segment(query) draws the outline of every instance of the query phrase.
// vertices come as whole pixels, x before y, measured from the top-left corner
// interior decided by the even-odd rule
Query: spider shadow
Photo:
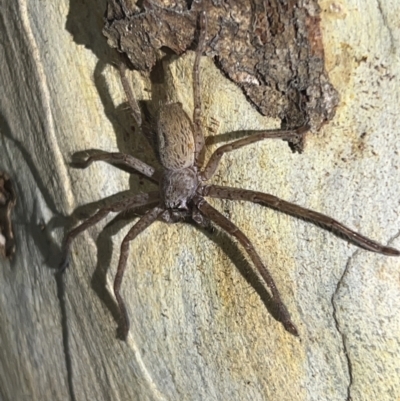
[[[209,240],[214,242],[228,257],[235,266],[241,275],[246,281],[255,291],[259,296],[264,305],[273,318],[278,322],[282,322],[282,318],[276,308],[276,305],[271,296],[268,292],[265,285],[261,280],[255,271],[255,267],[244,257],[245,253],[240,248],[238,244],[224,231],[223,231],[218,227],[212,226],[211,230],[207,227],[203,227],[193,222],[187,223],[191,225],[198,231],[207,237]]]
[[[43,217],[42,204],[43,202],[53,215],[52,220],[64,224],[66,219],[57,210],[58,208],[49,190],[39,169],[32,156],[27,149],[24,143],[14,137],[12,130],[7,120],[4,115],[0,112],[1,146],[5,146],[6,139],[15,147],[22,157],[37,187],[36,189],[41,195],[43,199],[39,200],[37,195],[28,190],[29,186],[26,181],[26,177],[21,177],[15,170],[12,175],[14,188],[18,198],[15,209],[15,235],[19,235],[16,225],[23,226],[25,230],[33,240],[36,247],[43,256],[45,263],[52,268],[56,267],[55,262],[59,253],[59,247],[51,236],[51,224],[42,224]],[[8,165],[12,166],[12,160],[2,160]],[[31,213],[31,218],[27,220],[26,213]],[[33,206],[30,205],[33,198]],[[15,264],[15,259],[11,262]]]
[[[117,325],[119,325],[120,319],[120,311],[114,297],[113,293],[107,289],[107,275],[112,263],[112,258],[114,247],[112,237],[117,234],[128,225],[132,226],[134,224],[133,219],[143,216],[145,212],[144,207],[116,216],[106,224],[99,234],[96,241],[97,253],[97,264],[91,280],[91,286],[101,301],[111,314]],[[218,228],[202,227],[191,221],[187,221],[176,224],[188,224],[217,245],[228,257],[238,270],[241,275],[252,288],[256,291],[264,305],[273,318],[281,323],[281,318],[275,307],[275,304],[262,281],[255,272],[253,265],[245,258],[243,252],[235,241],[226,233]],[[79,210],[88,212],[88,206],[86,205]]]
[[[109,47],[106,40],[99,31],[93,36],[93,26],[98,26],[103,12],[106,8],[106,0],[88,0],[84,2],[76,0],[70,0],[70,7],[67,19],[66,28],[72,35],[75,43],[84,45],[94,53],[98,59],[93,75],[94,81],[105,115],[112,124],[116,139],[116,145],[119,151],[133,156],[152,166],[158,168],[159,164],[152,134],[152,115],[161,101],[166,100],[166,95],[163,91],[164,78],[163,63],[173,56],[167,52],[163,59],[159,60],[149,76],[151,87],[151,101],[145,101],[139,102],[140,108],[148,124],[143,125],[144,130],[142,134],[133,118],[126,102],[115,107],[104,72],[107,66],[120,62],[117,52]],[[117,216],[107,224],[100,233],[96,242],[97,248],[97,264],[91,280],[91,285],[103,303],[110,311],[115,320],[119,321],[119,312],[113,297],[107,289],[107,273],[111,263],[113,248],[111,237],[129,223],[124,216]],[[279,317],[275,312],[268,292],[252,269],[251,265],[243,257],[243,253],[231,238],[225,232],[219,236],[207,234],[206,230],[196,227],[223,249],[244,278],[257,292],[267,308],[278,321]],[[100,207],[104,206],[113,196],[77,208],[68,221],[66,232],[73,226],[76,221],[91,215]],[[149,192],[151,184],[138,174],[131,174],[129,180],[130,193]],[[239,132],[241,138],[249,133]],[[90,151],[82,150],[86,153],[99,151],[92,149]],[[64,348],[69,348],[67,343]],[[124,170],[130,173],[133,171]]]
[[[112,237],[120,232],[126,226],[132,226],[136,223],[133,220],[144,215],[148,207],[144,206],[131,211],[128,211],[122,214],[118,214],[106,224],[99,234],[96,241],[97,253],[97,264],[91,279],[91,286],[104,305],[110,312],[118,327],[116,332],[117,334],[117,338],[121,338],[119,325],[121,318],[121,313],[117,303],[116,304],[114,293],[107,289],[107,275],[112,263],[112,257],[114,248],[113,245]]]
[[[93,51],[97,57],[98,61],[93,72],[93,78],[104,113],[112,125],[115,136],[118,151],[135,157],[159,170],[161,165],[158,160],[153,128],[155,112],[166,97],[163,91],[164,83],[163,61],[173,56],[171,52],[166,52],[165,56],[157,62],[149,77],[151,85],[151,100],[140,101],[139,104],[144,123],[140,128],[133,117],[128,102],[116,105],[110,91],[110,86],[106,79],[105,70],[110,65],[115,66],[122,61],[129,66],[129,60],[109,47],[105,38],[100,34],[93,38],[90,27],[94,24],[98,25],[99,12],[92,13],[89,5],[75,0],[71,0],[66,28],[73,36],[75,42],[81,44]],[[129,222],[123,222],[123,218],[117,217],[110,221],[101,232],[97,240],[98,262],[91,280],[91,285],[103,303],[110,311],[118,323],[120,318],[114,299],[106,289],[108,268],[112,257],[112,242],[110,236],[114,235],[124,227]],[[111,199],[118,199],[119,193],[117,195],[78,207],[68,219],[59,220],[55,225],[64,226],[66,233],[80,221],[91,216],[100,208],[110,203]],[[135,171],[121,166],[115,166],[129,173],[129,192],[133,194],[138,193],[144,193],[154,190],[154,184]],[[85,149],[72,155],[76,159],[105,152],[97,149]],[[106,9],[106,2],[101,0],[104,6],[102,10]],[[94,9],[98,10],[100,6],[96,3]],[[87,0],[93,4],[94,0]],[[135,82],[131,82],[132,89]]]
[[[107,274],[111,265],[113,250],[113,244],[112,237],[122,230],[127,225],[133,225],[132,219],[143,216],[146,210],[146,206],[131,210],[118,214],[108,221],[100,231],[96,239],[97,257],[97,264],[91,277],[90,284],[100,300],[110,312],[117,325],[120,321],[120,312],[113,293],[107,289]],[[133,193],[129,190],[77,207],[74,211],[68,218],[59,218],[51,220],[52,229],[59,228],[64,228],[66,233],[76,226],[78,221],[82,221],[92,216],[101,208],[106,207],[125,198]],[[67,351],[68,335],[67,322],[65,304],[64,298],[65,294],[65,286],[63,278],[63,273],[56,271],[57,294],[60,301],[63,338]],[[58,270],[60,264],[60,248],[57,246],[57,251],[53,250],[52,254],[56,253],[59,256],[54,259],[59,261],[50,267]],[[91,229],[96,231],[97,223]]]
[[[97,255],[97,263],[91,278],[91,287],[95,292],[101,301],[111,314],[113,319],[119,327],[121,317],[120,312],[114,296],[107,288],[107,275],[111,266],[113,250],[113,244],[112,237],[118,233],[122,229],[129,224],[133,224],[132,221],[124,220],[119,216],[115,216],[103,229],[99,234],[96,241]],[[118,336],[119,329],[117,329],[117,338]]]
[[[141,111],[144,118],[143,132],[137,127],[126,102],[115,107],[103,73],[107,63],[101,60],[97,63],[94,73],[94,81],[104,108],[104,112],[112,124],[116,136],[117,146],[122,153],[130,154],[148,164],[156,167],[160,166],[158,161],[153,132],[154,116],[159,104],[166,99],[166,94],[163,90],[164,78],[163,63],[174,56],[168,53],[162,60],[158,61],[150,76],[152,100],[139,102]],[[113,248],[111,237],[118,233],[122,228],[130,223],[125,217],[117,216],[108,223],[100,233],[96,242],[97,250],[97,264],[91,279],[91,286],[102,302],[110,312],[117,324],[120,320],[120,312],[112,294],[107,289],[107,273],[112,260]],[[243,257],[243,253],[238,246],[223,230],[220,235],[216,236],[195,224],[190,223],[218,245],[227,255],[243,277],[258,294],[268,311],[277,321],[281,321],[271,297],[261,280],[254,271],[253,266]],[[90,216],[101,207],[105,206],[110,199],[116,199],[120,194],[107,198],[77,208],[71,217],[71,221],[81,220]],[[132,169],[121,168],[131,174],[129,182],[130,188],[129,193],[149,192],[151,183]],[[242,138],[249,135],[249,131],[237,131],[221,135],[208,137],[207,144]],[[103,151],[95,149],[90,149],[75,153],[73,157],[78,159],[83,156],[95,155]]]
[[[147,138],[137,134],[139,131],[125,103],[115,107],[104,72],[106,67],[119,61],[118,53],[107,44],[107,40],[101,33],[101,28],[108,0],[70,0],[68,13],[65,26],[65,30],[71,34],[74,42],[90,50],[98,60],[97,64],[93,73],[93,80],[103,107],[103,111],[113,127],[119,151],[139,158],[147,164],[157,167],[158,163],[154,151],[151,147]],[[109,229],[109,225],[101,232],[97,241],[98,261],[96,268],[91,280],[91,285],[102,301],[111,312],[117,322],[119,320],[119,314],[114,300],[106,289],[106,277],[112,253],[111,239],[107,239],[107,233],[111,234],[122,228],[123,223],[119,222]],[[74,386],[73,369],[70,354],[70,342],[68,334],[68,317],[64,298],[65,290],[63,275],[56,274],[57,292],[61,314],[63,345],[65,357],[69,395],[72,401],[76,399]],[[66,233],[79,221],[94,214],[98,208],[115,198],[111,197],[78,207],[69,218],[58,215],[49,223],[54,229],[63,227]],[[146,192],[152,184],[137,174],[130,174],[129,185],[133,193]],[[51,260],[59,261],[61,253],[57,245],[58,255]],[[50,268],[57,268],[54,262]]]
[[[176,56],[170,52],[165,52],[165,54],[161,59],[157,61],[149,76],[151,97],[149,100],[142,100],[138,101],[139,106],[142,116],[142,125],[138,126],[133,116],[128,101],[115,107],[113,99],[109,90],[109,86],[103,72],[108,64],[123,63],[129,66],[131,62],[125,57],[119,54],[117,62],[115,56],[112,62],[106,62],[99,60],[93,73],[94,81],[97,90],[106,116],[111,123],[115,134],[117,148],[121,153],[128,154],[142,161],[158,170],[162,169],[159,159],[158,150],[156,143],[156,118],[160,105],[166,102],[168,98],[165,88],[165,82],[164,63],[172,59]],[[128,170],[121,168],[131,174],[129,181],[130,189],[134,192],[140,191],[147,192],[142,176],[133,170]],[[131,84],[132,89],[134,86],[134,80]]]

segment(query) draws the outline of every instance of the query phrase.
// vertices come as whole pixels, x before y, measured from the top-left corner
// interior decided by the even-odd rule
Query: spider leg
[[[120,153],[114,153],[104,152],[99,154],[90,156],[85,160],[81,160],[76,157],[77,156],[73,157],[72,165],[77,168],[86,168],[94,162],[99,161],[103,161],[109,163],[113,165],[121,165],[135,170],[152,180],[158,183],[159,181],[159,176],[157,171],[152,167],[148,165],[142,161],[128,154]]]
[[[126,76],[126,65],[122,62],[120,62],[118,67],[123,88],[127,97],[127,99],[133,114],[133,116],[138,126],[141,127],[142,123],[141,112],[137,101],[132,91],[132,89],[128,80]]]
[[[380,244],[352,230],[341,223],[326,215],[308,209],[286,201],[272,195],[253,191],[213,185],[205,186],[200,190],[200,195],[232,200],[244,200],[263,205],[292,216],[298,218],[305,220],[330,231],[336,235],[345,239],[349,242],[361,248],[374,252],[390,256],[400,256],[400,251],[394,248],[388,247]]]
[[[271,292],[271,299],[273,302],[277,317],[287,331],[295,336],[299,335],[296,327],[291,320],[289,313],[282,300],[272,277],[268,270],[264,265],[255,249],[250,241],[247,237],[238,227],[209,204],[201,197],[197,196],[194,200],[199,210],[208,218],[238,240],[250,257]]]
[[[200,158],[205,142],[202,127],[201,114],[202,110],[200,87],[200,62],[202,54],[204,50],[207,30],[207,20],[205,11],[201,11],[199,16],[200,28],[200,33],[198,46],[196,50],[195,60],[193,70],[193,90],[194,102],[193,121],[194,129],[195,151],[195,163],[198,167],[201,163]]]
[[[116,275],[114,281],[114,292],[121,315],[121,339],[126,340],[129,329],[129,319],[125,304],[120,294],[120,290],[124,273],[126,268],[129,251],[130,242],[134,239],[143,231],[153,223],[153,222],[166,210],[158,206],[151,209],[142,217],[136,223],[129,231],[123,240],[121,244],[120,258],[119,261]]]
[[[59,269],[62,273],[69,266],[69,255],[70,247],[74,239],[81,233],[105,218],[110,212],[120,212],[137,207],[153,203],[158,200],[158,191],[148,193],[136,195],[125,200],[115,202],[108,206],[100,209],[92,216],[78,226],[67,233],[64,238],[62,248],[62,257]]]
[[[211,178],[214,174],[224,153],[226,153],[240,148],[247,145],[266,139],[286,139],[286,140],[299,138],[305,134],[309,129],[308,124],[293,130],[258,131],[255,131],[247,137],[219,147],[211,156],[206,166],[201,174],[201,179],[205,181]]]

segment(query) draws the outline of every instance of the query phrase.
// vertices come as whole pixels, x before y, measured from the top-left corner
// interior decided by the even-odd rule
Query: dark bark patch
[[[212,0],[197,2],[174,0],[143,1],[142,3],[130,4],[128,0],[109,0],[103,32],[110,46],[127,55],[135,70],[151,71],[157,60],[163,56],[163,49],[168,48],[179,55],[190,49],[195,49],[198,33],[197,24],[199,11],[206,10],[208,23],[206,44],[204,54],[214,59],[215,63],[225,75],[239,86],[252,104],[264,115],[281,119],[283,130],[301,126],[307,121],[314,131],[319,130],[323,124],[333,118],[339,99],[337,92],[330,83],[324,67],[324,51],[320,26],[319,7],[316,0],[301,1],[297,0]],[[293,149],[301,152],[303,143],[292,145]]]

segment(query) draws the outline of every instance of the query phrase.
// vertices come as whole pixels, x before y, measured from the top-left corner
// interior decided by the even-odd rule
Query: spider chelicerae
[[[160,172],[131,155],[120,153],[103,153],[89,157],[78,166],[84,169],[95,161],[102,161],[133,169],[159,185],[159,190],[142,194],[135,194],[125,199],[99,209],[94,215],[66,234],[63,244],[63,258],[60,266],[61,272],[69,265],[69,252],[72,242],[76,236],[106,217],[110,213],[122,213],[139,207],[147,210],[134,225],[122,241],[118,266],[114,284],[114,292],[121,315],[121,338],[126,339],[129,329],[129,320],[126,308],[120,292],[123,275],[126,269],[130,242],[155,221],[160,220],[171,223],[192,219],[195,223],[204,226],[210,221],[234,237],[243,246],[268,288],[272,306],[278,319],[287,331],[297,336],[298,332],[281,298],[278,290],[271,275],[248,238],[238,227],[206,201],[205,197],[209,197],[232,200],[242,200],[256,203],[313,223],[334,233],[363,249],[391,256],[399,256],[400,252],[393,248],[382,245],[354,231],[330,217],[285,201],[272,195],[253,191],[222,186],[205,184],[214,174],[224,153],[229,152],[247,145],[269,138],[278,138],[295,142],[300,141],[310,127],[306,125],[293,130],[257,131],[246,137],[220,147],[213,153],[207,163],[203,164],[203,158],[205,142],[201,123],[200,62],[206,41],[207,21],[205,11],[199,14],[200,32],[193,70],[194,109],[192,122],[179,103],[168,103],[161,106],[158,112],[155,127],[159,158],[163,168]],[[120,64],[121,81],[137,124],[142,125],[140,110],[125,74],[125,64]]]

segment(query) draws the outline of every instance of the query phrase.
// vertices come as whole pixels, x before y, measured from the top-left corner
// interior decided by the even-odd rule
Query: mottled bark
[[[272,400],[391,400],[399,398],[398,372],[400,367],[400,260],[363,251],[319,228],[248,202],[212,201],[212,205],[230,219],[251,239],[263,262],[268,266],[301,337],[294,337],[272,318],[264,304],[263,287],[255,280],[242,250],[228,237],[182,224],[155,223],[133,241],[121,292],[129,312],[131,330],[126,344],[116,339],[115,327],[119,317],[112,289],[121,241],[133,224],[119,218],[103,230],[100,224],[78,238],[73,245],[71,266],[62,280],[54,273],[60,259],[62,232],[97,210],[101,199],[122,191],[146,192],[154,189],[154,185],[105,163],[95,163],[85,170],[71,168],[69,161],[74,152],[94,149],[128,153],[150,165],[157,166],[149,141],[135,131],[117,70],[109,64],[116,59],[101,33],[106,3],[100,0],[48,2],[2,0],[0,60],[1,110],[0,170],[9,173],[18,196],[14,222],[17,250],[13,261],[0,260],[0,398],[6,400]],[[398,110],[400,87],[398,8],[397,1],[364,2],[348,1],[319,3],[326,71],[341,100],[333,119],[307,140],[303,154],[293,154],[283,141],[263,141],[224,156],[212,183],[266,192],[329,215],[381,243],[399,248],[400,151]],[[210,58],[202,58],[202,102],[207,112],[202,120],[208,131],[208,157],[232,131],[279,128],[282,121],[261,116],[236,85],[225,78]],[[194,113],[191,74],[195,55],[191,51],[166,63],[164,83],[136,73],[127,74],[140,105],[151,113],[164,90],[172,101],[181,101],[188,115]]]

